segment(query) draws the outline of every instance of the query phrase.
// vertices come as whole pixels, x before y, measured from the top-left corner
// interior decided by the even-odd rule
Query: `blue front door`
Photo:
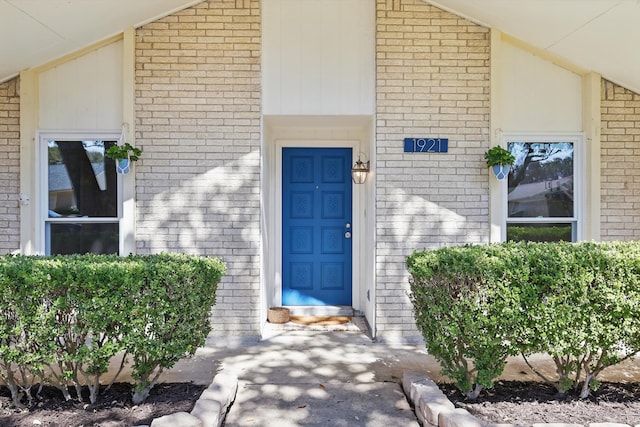
[[[352,305],[351,275],[352,245],[351,241],[352,225],[352,190],[350,173],[352,154],[351,148],[283,148],[282,229],[283,246],[282,285],[282,305]]]

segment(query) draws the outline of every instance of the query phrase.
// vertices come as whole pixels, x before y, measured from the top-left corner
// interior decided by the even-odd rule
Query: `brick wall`
[[[415,249],[467,243],[486,243],[488,239],[488,206],[489,178],[483,156],[489,145],[489,30],[431,6],[420,0],[377,0],[377,103],[376,143],[377,217],[377,318],[378,334],[381,338],[418,337],[411,306],[407,296],[408,278],[404,265],[405,257]],[[403,153],[403,137],[449,137],[449,152],[440,154]]]
[[[139,253],[174,251],[222,257],[227,262],[228,272],[218,291],[212,322],[214,334],[255,335],[259,333],[258,310],[259,293],[260,129],[260,0],[216,0],[203,3],[142,27],[137,31],[136,52],[136,86],[137,142],[143,150],[143,156],[136,166],[137,218],[137,248]]]
[[[602,84],[601,122],[602,127],[601,134],[601,234],[602,240],[640,240],[640,99],[640,95],[603,79]]]
[[[20,139],[20,103],[18,78],[0,84],[0,255],[17,251],[20,247],[20,228],[19,187],[20,183],[19,170]]]

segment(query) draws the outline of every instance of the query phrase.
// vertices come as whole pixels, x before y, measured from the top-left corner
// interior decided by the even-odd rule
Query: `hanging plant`
[[[113,145],[105,152],[105,156],[112,159],[116,162],[116,172],[122,174],[127,174],[130,170],[130,163],[133,161],[137,161],[142,153],[141,149],[134,147],[128,143],[121,145]]]
[[[495,146],[486,151],[484,157],[488,167],[492,168],[497,179],[502,180],[507,176],[510,168],[515,162],[515,156],[511,152],[500,146]]]

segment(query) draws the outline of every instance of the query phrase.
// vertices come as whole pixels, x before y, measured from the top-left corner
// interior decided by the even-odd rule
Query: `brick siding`
[[[415,249],[434,248],[444,245],[471,243],[484,243],[488,242],[489,178],[483,155],[489,144],[489,85],[490,33],[488,29],[429,5],[420,0],[377,0],[377,89],[376,155],[377,245],[377,329],[380,338],[419,339],[408,296],[408,275],[405,268],[405,257]],[[449,137],[449,152],[440,154],[403,153],[404,137]]]
[[[137,221],[137,253],[154,253],[162,251],[175,251],[222,257],[227,264],[228,271],[219,288],[212,319],[213,334],[256,335],[260,333],[258,320],[260,264],[259,254],[260,192],[260,102],[260,0],[217,0],[202,3],[137,29],[136,42],[136,141],[144,151],[136,167]]]
[[[18,251],[20,247],[20,217],[19,197],[20,179],[19,175],[20,135],[20,102],[18,77],[0,84],[0,255]]]
[[[602,125],[601,138],[601,234],[602,240],[640,240],[640,163],[640,95],[603,79],[602,88],[601,121]]]

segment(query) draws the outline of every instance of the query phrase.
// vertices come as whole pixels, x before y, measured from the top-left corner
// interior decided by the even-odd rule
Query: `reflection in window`
[[[101,217],[117,217],[117,179],[112,160],[104,157],[104,152],[115,142],[95,141],[48,141],[48,175],[49,217],[72,216]]]
[[[508,149],[515,156],[516,160],[508,175],[507,218],[507,240],[520,241],[576,241],[576,206],[574,194],[575,180],[574,142],[509,142]]]
[[[66,222],[64,223],[53,223],[47,224],[47,235],[49,243],[50,254],[64,254],[85,253],[108,254],[117,254],[119,249],[119,228],[117,223]]]
[[[516,161],[508,176],[508,217],[574,217],[574,210],[573,143],[532,143],[514,142],[509,144],[509,150],[516,157]]]
[[[118,253],[119,245],[118,201],[118,182],[113,160],[104,156],[106,151],[116,141],[88,140],[73,141],[47,140],[46,145],[47,153],[48,203],[47,218],[45,222],[45,242],[47,254],[96,253]]]
[[[507,241],[520,241],[543,242],[573,241],[573,228],[572,224],[555,223],[551,224],[545,223],[512,223],[507,225]]]

